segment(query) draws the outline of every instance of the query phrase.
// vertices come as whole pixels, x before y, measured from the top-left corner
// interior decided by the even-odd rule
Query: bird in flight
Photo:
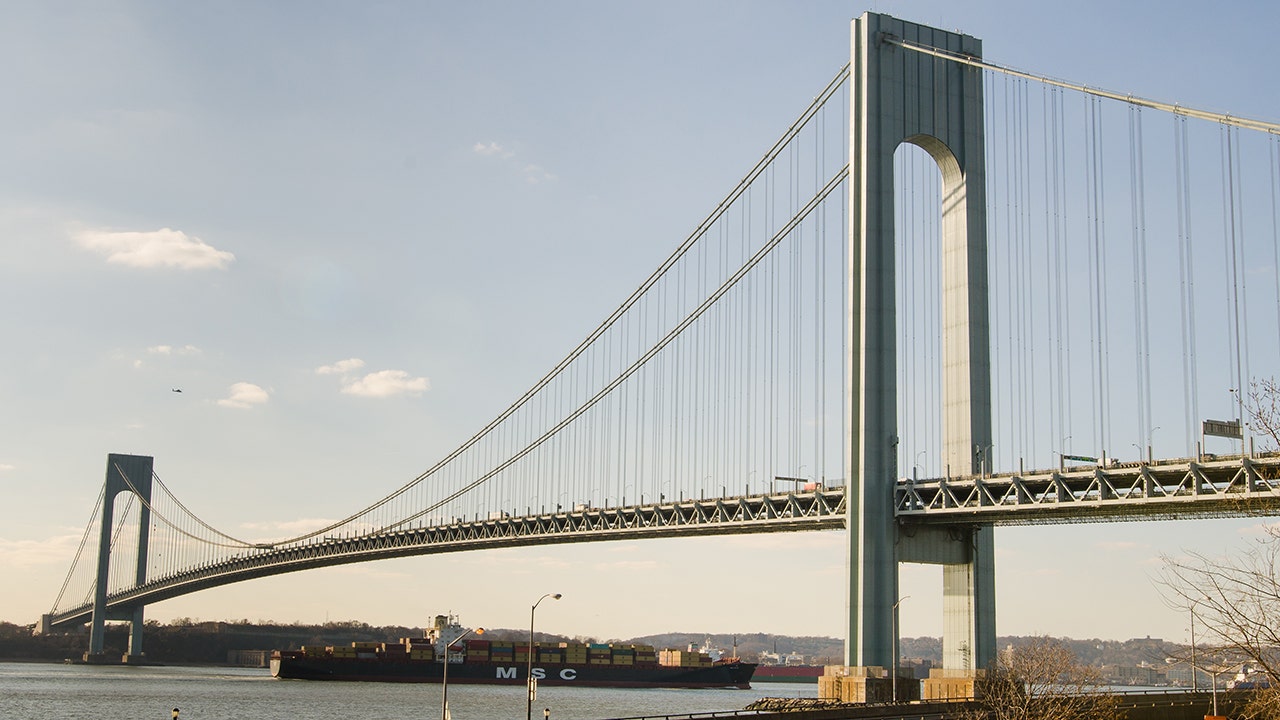
[[[182,389],[178,388],[174,388],[173,387],[172,392],[177,393],[181,393],[183,392]]]

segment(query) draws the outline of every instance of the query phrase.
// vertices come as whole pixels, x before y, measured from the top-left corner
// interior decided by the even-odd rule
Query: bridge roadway
[[[1015,525],[1171,519],[1194,517],[1248,517],[1280,514],[1280,452],[1270,452],[1246,456],[1211,456],[1132,463],[1115,463],[1024,473],[899,481],[895,491],[895,514],[900,523]]]
[[[505,516],[419,528],[374,531],[357,537],[328,537],[294,545],[262,546],[225,560],[184,570],[108,596],[108,617],[124,617],[133,608],[220,585],[301,570],[380,559],[504,547],[684,536],[841,529],[846,525],[846,494],[843,485],[802,492],[686,500],[607,508],[587,508],[514,517]],[[899,481],[895,491],[895,514],[900,524],[1007,525],[1097,522],[1198,517],[1242,517],[1280,514],[1280,452],[1254,455],[1090,466],[1041,472]],[[91,602],[50,616],[48,629],[77,626],[92,619]]]
[[[608,508],[586,508],[514,517],[503,514],[486,520],[464,521],[429,527],[377,531],[351,538],[327,537],[294,545],[262,546],[236,556],[155,579],[107,597],[107,616],[116,617],[135,607],[226,584],[307,569],[381,559],[482,549],[679,536],[787,532],[844,528],[846,511],[845,487],[822,487],[812,491],[685,500]],[[88,622],[92,616],[92,602],[50,616],[50,629],[70,627]]]

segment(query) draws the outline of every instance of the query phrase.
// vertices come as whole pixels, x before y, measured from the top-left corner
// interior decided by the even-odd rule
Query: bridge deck
[[[352,538],[322,538],[294,545],[276,547],[264,546],[229,559],[158,578],[125,591],[108,596],[107,605],[110,617],[126,617],[130,608],[234,582],[312,568],[389,558],[494,548],[661,537],[836,529],[845,527],[845,488],[829,487],[810,492],[695,499],[611,508],[586,508],[516,517],[503,515],[494,518],[411,529],[382,530]],[[87,623],[93,613],[91,603],[49,616],[51,629]]]
[[[288,546],[262,546],[225,560],[184,570],[111,595],[107,604],[109,618],[127,618],[131,608],[217,586],[300,570],[379,559],[503,547],[681,536],[842,529],[846,523],[846,488],[826,487],[810,492],[695,499],[608,508],[591,507],[514,517],[508,516],[408,529],[385,529],[352,538],[326,537]],[[900,523],[967,525],[1013,525],[1211,517],[1242,517],[1280,514],[1280,452],[1256,455],[1089,466],[1040,472],[899,481],[895,490],[895,515]],[[50,628],[74,626],[90,620],[93,606],[86,604],[49,616]]]
[[[895,512],[900,521],[954,524],[1024,525],[1029,524],[1106,522],[1197,517],[1247,517],[1280,513],[1280,452],[1255,455],[1087,466],[1079,468],[977,477],[944,478],[899,482],[895,492]]]

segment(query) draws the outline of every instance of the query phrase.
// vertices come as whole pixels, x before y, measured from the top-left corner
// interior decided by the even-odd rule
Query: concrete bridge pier
[[[89,649],[82,658],[87,662],[109,662],[104,653],[105,621],[129,621],[131,626],[127,651],[121,660],[126,663],[141,662],[144,654],[142,645],[144,621],[144,606],[109,609],[107,603],[115,497],[122,492],[135,492],[143,502],[138,517],[136,564],[134,571],[135,583],[141,586],[146,580],[150,521],[150,509],[153,468],[153,457],[147,456],[108,454],[104,496],[101,516],[96,580],[94,590]]]
[[[994,556],[991,528],[952,530],[899,525],[893,511],[899,437],[897,403],[897,339],[894,206],[894,153],[904,142],[920,147],[936,161],[942,180],[941,300],[942,304],[943,462],[953,475],[980,474],[991,443],[991,417],[984,147],[983,84],[981,70],[898,46],[894,41],[900,39],[980,58],[981,40],[867,12],[853,22],[849,268],[849,347],[846,409],[850,430],[844,457],[848,479],[849,579],[846,665],[887,670],[894,665],[894,615],[899,598],[898,563],[911,561],[944,565],[944,669],[971,676],[995,659]]]

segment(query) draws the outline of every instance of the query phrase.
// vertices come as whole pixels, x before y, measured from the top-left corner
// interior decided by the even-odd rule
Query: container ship
[[[639,688],[748,688],[757,665],[734,658],[714,660],[706,653],[696,650],[655,650],[652,646],[631,644],[537,643],[475,639],[459,640],[469,631],[458,624],[456,616],[436,616],[434,626],[421,638],[403,638],[397,643],[353,642],[348,646],[305,646],[300,650],[273,651],[270,662],[273,677],[285,679],[440,683],[445,677],[446,644],[448,659],[447,678],[452,683],[523,685],[528,681],[530,651],[533,655],[532,677],[542,686],[634,687]]]

